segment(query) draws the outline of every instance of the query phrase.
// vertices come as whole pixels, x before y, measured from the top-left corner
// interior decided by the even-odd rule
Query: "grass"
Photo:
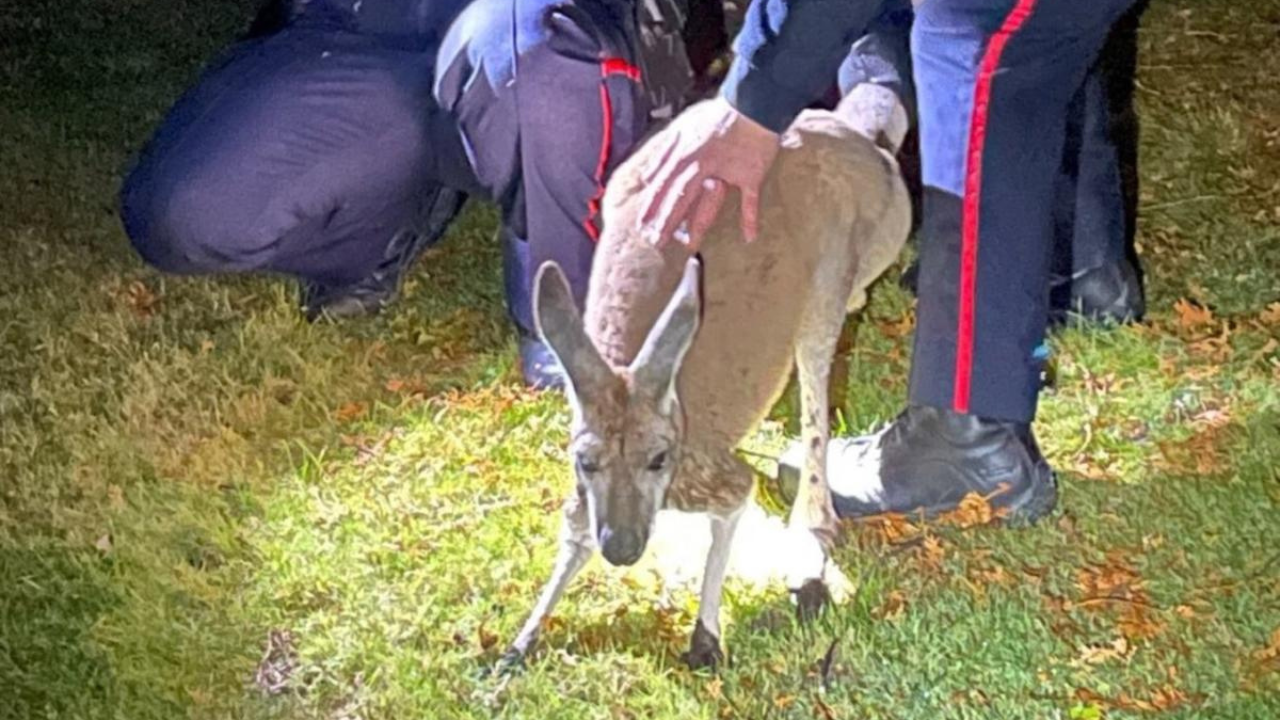
[[[504,682],[482,675],[522,620],[551,563],[565,476],[563,400],[517,389],[489,209],[477,206],[417,268],[402,303],[374,321],[310,326],[296,317],[290,287],[273,278],[173,278],[146,269],[131,252],[113,214],[114,194],[129,155],[205,59],[243,24],[249,2],[37,1],[0,5],[0,268],[0,713],[0,718],[1001,718],[1272,718],[1280,716],[1280,473],[1280,280],[1280,137],[1275,6],[1165,0],[1151,9],[1142,38],[1143,202],[1141,240],[1151,288],[1152,321],[1129,329],[1070,328],[1053,339],[1058,386],[1046,399],[1037,428],[1064,484],[1059,511],[1034,529],[918,527],[898,522],[852,529],[838,560],[858,590],[833,616],[810,628],[795,627],[778,589],[731,582],[725,617],[731,664],[717,676],[686,671],[677,662],[696,604],[690,591],[593,564],[566,599],[527,674]],[[903,400],[911,304],[891,280],[880,285],[857,333],[845,420],[851,433],[885,420]],[[778,450],[788,417],[781,411],[752,444],[763,452]],[[284,692],[263,693],[254,673],[288,665]]]

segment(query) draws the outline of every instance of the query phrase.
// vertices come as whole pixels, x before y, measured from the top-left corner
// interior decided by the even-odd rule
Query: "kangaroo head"
[[[586,332],[561,269],[551,261],[540,267],[535,282],[535,315],[539,333],[556,356],[565,372],[567,394],[573,415],[569,448],[579,495],[587,504],[592,530],[607,561],[614,565],[631,565],[640,559],[678,464],[684,429],[675,379],[699,325],[700,307],[697,259],[689,259],[680,284],[629,366],[612,368],[598,352]]]

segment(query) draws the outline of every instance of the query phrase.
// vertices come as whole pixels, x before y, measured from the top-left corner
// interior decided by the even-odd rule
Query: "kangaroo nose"
[[[640,533],[630,529],[623,529],[615,530],[605,525],[600,534],[600,541],[602,554],[609,563],[616,566],[630,566],[640,559],[644,549],[645,541]]]

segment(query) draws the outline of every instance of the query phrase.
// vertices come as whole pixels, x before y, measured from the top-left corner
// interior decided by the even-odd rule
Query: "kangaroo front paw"
[[[514,647],[507,650],[490,670],[490,675],[500,677],[510,676],[522,672],[525,668],[525,653]]]
[[[831,595],[826,585],[822,580],[814,579],[807,581],[797,589],[792,591],[795,597],[797,617],[802,623],[811,621],[819,615],[832,601]]]
[[[690,649],[682,658],[691,669],[697,670],[705,668],[714,670],[723,660],[723,654],[721,650],[719,638],[714,634],[699,620],[696,624],[691,640]]]

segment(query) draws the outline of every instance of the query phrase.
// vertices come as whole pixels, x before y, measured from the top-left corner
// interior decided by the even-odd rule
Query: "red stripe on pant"
[[[986,136],[992,82],[1007,43],[1021,28],[1034,9],[1037,0],[1019,0],[988,43],[981,60],[975,84],[967,155],[962,214],[959,296],[953,411],[960,413],[968,413],[971,392],[977,264],[983,150]]]
[[[594,241],[598,241],[600,232],[595,220],[600,212],[600,202],[605,191],[605,176],[609,161],[613,127],[613,109],[605,79],[615,75],[621,75],[635,82],[639,82],[641,77],[639,68],[620,58],[607,58],[601,61],[601,82],[599,88],[602,116],[602,138],[597,167],[595,173],[596,191],[588,202],[588,215],[583,222],[583,226],[589,237]]]

